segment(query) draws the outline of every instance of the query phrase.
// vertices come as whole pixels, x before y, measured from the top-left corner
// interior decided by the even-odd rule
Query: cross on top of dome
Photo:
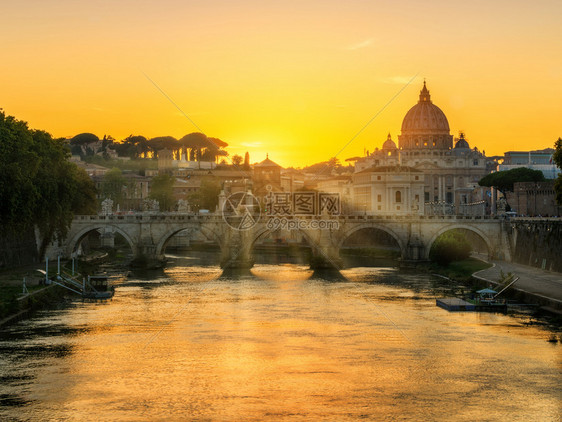
[[[420,91],[419,102],[427,102],[431,103],[431,100],[429,91],[426,86],[426,82],[424,78],[424,84],[422,90]]]

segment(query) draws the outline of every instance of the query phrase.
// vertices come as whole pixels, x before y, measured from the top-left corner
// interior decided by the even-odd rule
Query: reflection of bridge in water
[[[244,230],[237,230],[232,218],[226,223],[221,215],[200,215],[175,213],[147,214],[75,216],[66,240],[58,245],[51,245],[46,254],[51,257],[60,254],[69,258],[88,234],[94,231],[100,233],[102,246],[113,246],[115,235],[119,234],[128,242],[133,253],[133,259],[152,265],[163,261],[166,246],[170,239],[181,231],[190,236],[200,232],[208,239],[216,242],[220,248],[222,268],[248,268],[252,266],[252,249],[259,240],[274,233],[267,219],[262,217],[255,225]],[[461,229],[473,233],[485,243],[490,257],[510,259],[509,243],[503,219],[448,215],[444,216],[331,216],[329,220],[338,222],[324,229],[309,228],[323,226],[316,224],[298,224],[296,228],[312,249],[313,256],[311,266],[316,268],[340,266],[339,252],[345,241],[357,232],[370,229],[381,230],[394,239],[400,250],[401,259],[405,261],[422,261],[428,259],[431,246],[440,235],[450,230]],[[317,222],[323,220],[323,216],[298,217],[300,221]],[[289,219],[297,217],[283,217]]]

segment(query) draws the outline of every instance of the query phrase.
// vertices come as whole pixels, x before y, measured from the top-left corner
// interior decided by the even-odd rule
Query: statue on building
[[[109,198],[107,198],[101,203],[102,215],[111,215],[113,212],[113,200]]]
[[[500,215],[505,215],[506,213],[507,202],[505,198],[504,197],[500,197],[497,202],[497,214]]]
[[[177,203],[177,211],[181,213],[185,213],[189,212],[189,206],[188,201],[184,199],[180,199]]]
[[[160,207],[158,201],[154,199],[151,199],[147,198],[143,200],[143,210],[149,212],[158,212]]]

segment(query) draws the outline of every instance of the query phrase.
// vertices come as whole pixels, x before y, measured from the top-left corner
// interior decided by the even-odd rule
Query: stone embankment
[[[511,273],[520,278],[510,289],[516,290],[522,301],[538,304],[547,310],[555,313],[562,314],[562,273],[544,270],[519,264],[500,261],[490,261],[494,265],[487,269],[479,271],[473,274],[473,277],[481,281],[494,285],[499,285],[498,281],[501,277],[501,273],[506,274]]]
[[[17,306],[15,312],[0,321],[0,327],[13,323],[28,316],[32,311],[61,302],[61,298],[65,296],[67,292],[62,287],[53,284],[19,297],[16,300]]]

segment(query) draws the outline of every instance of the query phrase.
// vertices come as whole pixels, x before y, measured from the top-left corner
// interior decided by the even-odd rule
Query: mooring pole
[[[45,272],[46,270],[45,277],[45,284],[47,285],[49,284],[48,271],[48,267],[49,259],[47,255],[46,260],[46,268]]]
[[[73,256],[72,261],[72,275],[74,275],[75,259]]]
[[[60,255],[58,255],[57,262],[57,275],[60,275],[61,274],[60,269]]]

